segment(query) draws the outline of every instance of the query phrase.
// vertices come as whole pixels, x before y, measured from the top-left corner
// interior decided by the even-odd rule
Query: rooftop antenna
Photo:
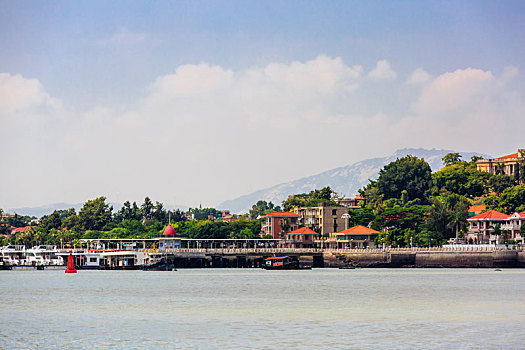
[[[171,210],[167,213],[169,213],[169,225],[171,225]]]

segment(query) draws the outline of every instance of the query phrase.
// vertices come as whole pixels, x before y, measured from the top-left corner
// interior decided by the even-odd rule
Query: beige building
[[[322,235],[326,233],[337,232],[345,228],[345,220],[342,216],[344,214],[348,214],[348,207],[330,206],[325,206],[323,205],[318,207],[302,207],[294,208],[294,213],[298,215],[299,218],[298,222],[299,226],[305,226],[321,234]]]
[[[483,171],[495,174],[500,167],[504,174],[508,175],[513,176],[516,170],[516,166],[521,162],[525,161],[525,149],[518,149],[518,152],[513,154],[508,155],[493,159],[486,159],[478,160],[476,164],[479,171]]]

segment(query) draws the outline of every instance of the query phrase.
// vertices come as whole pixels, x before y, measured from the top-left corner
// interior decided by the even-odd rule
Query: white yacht
[[[52,245],[40,245],[26,250],[26,254],[25,265],[41,266],[45,267],[56,266],[64,266],[64,261],[63,257],[57,255],[58,251],[56,246]]]
[[[1,253],[4,263],[10,266],[25,265],[26,249],[24,245],[9,245],[1,248]]]

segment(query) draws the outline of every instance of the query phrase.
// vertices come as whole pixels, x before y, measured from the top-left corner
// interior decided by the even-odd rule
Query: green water
[[[0,348],[53,348],[171,348],[194,349],[259,348],[335,349],[410,348],[512,349],[525,347],[525,270],[461,269],[361,269],[354,270],[316,269],[309,271],[267,271],[256,269],[203,269],[168,272],[119,271],[80,271],[72,276],[61,271],[1,271],[0,276],[3,321],[0,330]]]

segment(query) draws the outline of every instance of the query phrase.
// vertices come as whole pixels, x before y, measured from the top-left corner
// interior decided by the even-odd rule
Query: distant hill
[[[10,208],[5,210],[5,212],[10,213],[16,213],[20,215],[29,216],[33,216],[39,218],[45,215],[51,214],[54,210],[65,210],[70,208],[74,208],[77,213],[82,207],[85,203],[78,203],[74,204],[68,203],[55,203],[52,204],[35,207]],[[175,209],[179,209],[186,212],[189,208],[188,206],[180,205],[164,205],[165,208],[171,210]],[[108,203],[113,206],[113,212],[120,210],[123,204],[121,203]],[[142,203],[136,203],[140,206]]]
[[[425,149],[417,148],[415,149],[404,149],[398,150],[389,156],[381,158],[374,158],[365,160],[349,165],[326,171],[319,174],[280,184],[264,189],[230,200],[220,203],[217,207],[223,209],[228,209],[236,213],[243,213],[248,212],[253,204],[260,200],[270,201],[278,205],[291,194],[303,193],[308,192],[314,189],[319,189],[328,185],[338,193],[347,197],[352,197],[362,188],[367,184],[369,179],[376,179],[378,175],[379,170],[392,161],[410,154],[426,160],[434,171],[438,170],[443,167],[441,158],[448,153],[458,151],[447,150]],[[459,152],[462,156],[462,160],[469,160],[474,155],[486,158],[491,158],[490,156],[477,153],[467,152]]]

